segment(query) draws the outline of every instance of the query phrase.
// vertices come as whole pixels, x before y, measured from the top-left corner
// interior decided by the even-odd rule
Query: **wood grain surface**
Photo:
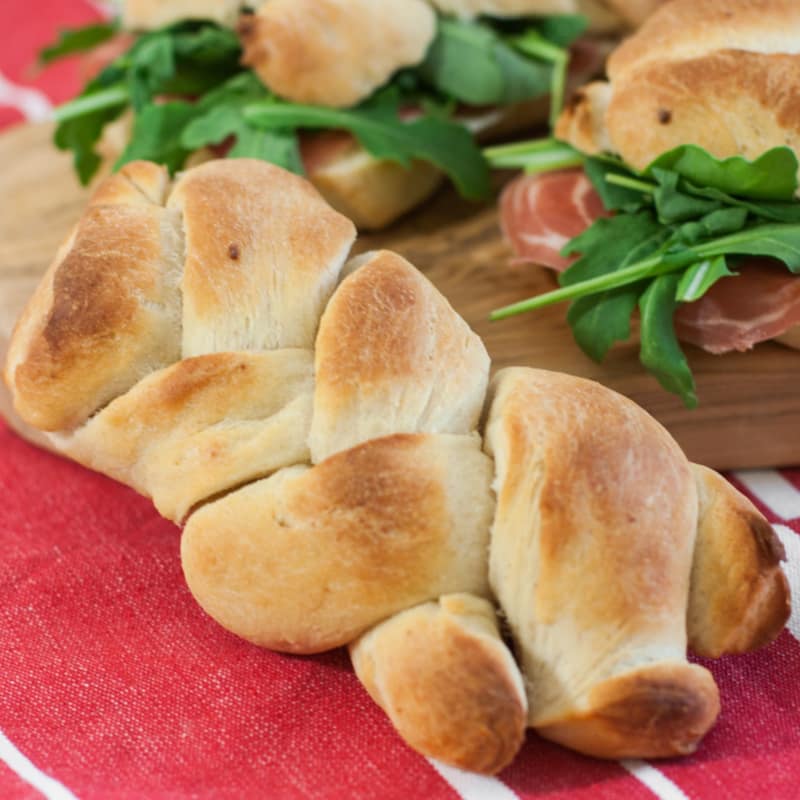
[[[403,254],[429,277],[486,342],[495,369],[511,365],[530,365],[593,378],[633,398],[661,421],[679,441],[691,459],[720,469],[800,464],[800,352],[767,342],[748,353],[712,356],[690,346],[686,348],[698,385],[700,408],[685,410],[679,399],[665,392],[639,365],[635,342],[616,349],[602,366],[592,362],[575,345],[565,321],[564,305],[494,323],[488,321],[489,310],[553,287],[552,275],[540,268],[513,266],[509,250],[499,235],[496,207],[469,204],[445,189],[409,217],[382,233],[361,236],[356,246],[359,251],[386,246]],[[50,125],[18,126],[0,136],[0,189],[3,200],[0,218],[0,350],[4,350],[13,323],[66,233],[80,215],[85,195],[72,174],[68,157],[52,148]]]

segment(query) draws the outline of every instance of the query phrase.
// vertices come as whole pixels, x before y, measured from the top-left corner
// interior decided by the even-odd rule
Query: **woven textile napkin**
[[[481,800],[615,798],[796,800],[800,795],[800,611],[795,610],[787,630],[765,651],[708,664],[721,688],[722,712],[719,722],[693,757],[665,762],[601,762],[577,755],[530,734],[517,760],[496,779],[482,778],[429,762],[406,747],[354,677],[344,651],[313,657],[290,657],[261,650],[226,633],[200,610],[188,593],[179,568],[179,530],[158,516],[150,502],[112,481],[25,443],[0,423],[0,800],[42,797],[89,800],[250,800],[450,799]],[[4,0],[0,5],[0,126],[47,117],[52,104],[73,95],[78,86],[78,65],[62,63],[37,76],[30,71],[36,50],[54,39],[57,29],[99,18],[105,10],[87,0]],[[800,470],[764,471],[728,475],[773,521],[788,553],[787,571],[800,607]]]

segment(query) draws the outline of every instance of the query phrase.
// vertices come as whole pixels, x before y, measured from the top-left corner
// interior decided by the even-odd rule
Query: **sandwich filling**
[[[489,169],[473,135],[487,117],[487,109],[504,108],[563,93],[570,47],[585,31],[588,20],[576,15],[508,19],[497,17],[463,18],[437,13],[421,0],[409,5],[397,19],[387,18],[366,36],[357,35],[360,3],[327,0],[309,5],[271,0],[255,13],[241,15],[235,29],[211,20],[184,20],[133,35],[120,33],[118,22],[67,32],[41,55],[44,63],[77,53],[114,55],[88,82],[80,97],[57,110],[56,145],[73,153],[76,171],[84,184],[94,176],[103,161],[97,147],[105,128],[121,117],[133,116],[116,168],[140,158],[162,163],[174,173],[197,151],[233,157],[256,157],[302,174],[309,169],[304,156],[311,151],[312,166],[331,152],[329,137],[322,147],[312,144],[319,132],[339,134],[337,153],[349,140],[375,158],[406,166],[422,161],[447,175],[465,197],[476,199],[489,194]],[[580,58],[584,72],[598,69],[603,55],[588,59],[583,45]],[[411,6],[417,9],[420,19],[406,25]],[[378,6],[367,3],[374,15]]]
[[[558,290],[494,312],[495,319],[569,299],[568,321],[581,348],[595,360],[603,360],[612,346],[632,336],[632,319],[639,322],[640,360],[667,389],[680,395],[689,407],[697,403],[694,380],[679,339],[715,353],[746,349],[771,337],[796,346],[796,331],[788,333],[800,320],[800,211],[798,174],[800,147],[800,60],[796,44],[800,26],[800,5],[790,0],[670,0],[608,57],[607,80],[590,83],[575,93],[555,124],[555,139],[491,149],[486,153],[494,167],[522,167],[528,174],[510,185],[502,201],[503,226],[518,256],[560,269]],[[568,168],[573,170],[558,177],[539,173]]]

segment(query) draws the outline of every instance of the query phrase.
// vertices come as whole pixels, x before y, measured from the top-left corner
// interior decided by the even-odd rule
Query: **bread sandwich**
[[[125,0],[121,22],[64,33],[59,43],[43,52],[46,61],[83,50],[104,47],[107,61],[76,100],[57,110],[56,145],[73,151],[80,180],[87,182],[106,159],[117,166],[143,157],[166,165],[171,171],[220,156],[262,158],[309,177],[327,200],[363,228],[381,228],[429,196],[447,176],[467,198],[483,198],[489,190],[487,165],[473,137],[486,138],[546,121],[553,96],[558,104],[569,67],[571,86],[598,74],[613,35],[640,20],[660,0],[329,0],[268,0],[248,9],[238,0]]]
[[[497,318],[560,300],[573,300],[567,316],[579,345],[592,357],[602,361],[612,344],[631,336],[631,316],[638,307],[642,362],[668,389],[681,395],[689,406],[697,403],[692,376],[678,339],[717,354],[748,349],[769,338],[800,347],[800,170],[800,59],[795,42],[800,34],[800,5],[790,0],[670,0],[609,56],[606,81],[594,81],[576,91],[557,120],[554,140],[494,150],[494,163],[525,166],[530,173],[510,184],[501,201],[502,224],[518,258],[558,269],[562,289],[496,312]],[[547,171],[546,160],[564,169]]]
[[[760,512],[716,473],[690,463],[666,431],[635,403],[591,381],[537,369],[509,368],[493,376],[484,344],[430,282],[399,254],[384,250],[349,258],[356,231],[305,179],[262,160],[226,159],[198,165],[171,181],[163,165],[129,162],[97,187],[80,221],[58,253],[16,326],[3,372],[19,415],[48,434],[59,451],[148,495],[162,514],[182,527],[181,556],[185,579],[201,607],[225,628],[262,648],[309,654],[347,645],[359,679],[409,744],[425,755],[470,770],[494,774],[514,759],[529,726],[548,739],[600,758],[676,756],[692,752],[718,716],[720,697],[710,671],[687,660],[687,648],[708,657],[747,652],[774,640],[788,619],[790,599],[780,542]]]

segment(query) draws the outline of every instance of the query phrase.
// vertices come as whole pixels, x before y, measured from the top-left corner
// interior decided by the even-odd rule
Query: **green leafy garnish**
[[[572,266],[559,276],[561,286],[569,286],[604,274],[609,263],[616,263],[618,271],[660,249],[666,238],[662,228],[648,211],[643,211],[634,215],[621,215],[599,220],[596,228],[590,228],[568,244],[569,254],[584,253]],[[637,282],[579,298],[571,304],[568,316],[574,335],[581,348],[596,361],[602,361],[615,341],[623,341],[630,337],[630,318],[642,291],[642,285]],[[612,250],[597,251],[592,244],[599,236]]]
[[[692,265],[681,275],[676,290],[675,299],[679,302],[693,302],[701,298],[719,279],[737,274],[729,270],[724,256],[717,256],[712,258],[705,259]]]
[[[79,105],[80,113],[59,120],[58,109],[56,114],[57,125],[54,136],[54,142],[59,149],[72,151],[74,167],[82,184],[87,184],[100,165],[101,158],[95,151],[95,146],[101,135],[104,127],[122,114],[127,104],[127,93],[121,84],[125,72],[117,66],[111,65],[105,69],[87,85],[82,94],[74,103]]]
[[[702,148],[695,145],[683,145],[663,154],[650,164],[644,172],[652,175],[656,169],[671,172],[698,186],[717,189],[728,194],[759,200],[772,200],[791,201],[797,189],[798,160],[794,152],[788,147],[779,147],[771,149],[753,161],[737,156],[718,160]]]
[[[440,17],[435,40],[422,64],[399,71],[387,85],[354,109],[330,109],[287,102],[271,94],[241,62],[241,47],[235,32],[210,22],[188,21],[141,34],[129,50],[87,85],[80,97],[56,110],[58,147],[71,150],[81,182],[88,183],[101,161],[95,149],[105,125],[128,109],[134,111],[133,136],[116,166],[136,158],[148,158],[166,165],[173,171],[181,168],[190,152],[204,146],[217,147],[229,156],[261,158],[299,173],[303,171],[298,142],[299,133],[308,129],[349,130],[372,155],[408,166],[416,158],[433,164],[450,176],[461,193],[472,199],[486,196],[489,186],[487,164],[466,126],[453,117],[459,103],[479,106],[515,103],[552,93],[560,98],[567,59],[565,48],[585,29],[583,17],[567,16],[508,22],[488,19],[468,22]],[[112,35],[116,26],[94,26],[63,33],[59,41],[42,53],[45,61],[90,48]],[[420,111],[412,120],[399,112],[412,106]]]
[[[692,408],[698,406],[694,380],[686,358],[676,337],[672,317],[677,306],[676,295],[680,275],[672,273],[658,276],[650,282],[640,298],[641,332],[640,361],[658,380],[665,389],[681,396],[686,406]]]
[[[342,110],[274,101],[249,105],[244,108],[244,119],[253,126],[267,130],[284,130],[288,128],[339,129],[351,132],[366,150],[376,158],[393,161],[408,167],[414,159],[422,159],[436,165],[451,178],[460,192],[466,197],[476,199],[486,196],[489,190],[489,175],[487,166],[472,136],[462,125],[443,117],[428,115],[409,120],[402,120],[399,115],[400,95],[396,90],[390,89],[379,93],[365,103],[355,108]]]
[[[55,134],[55,143],[59,148],[72,151],[76,170],[82,183],[87,184],[101,163],[95,149],[104,127],[131,106],[136,113],[134,129],[136,141],[130,143],[118,165],[134,157],[149,157],[174,169],[181,166],[188,152],[179,145],[180,129],[175,130],[168,126],[186,123],[192,116],[183,100],[179,105],[161,102],[164,96],[200,95],[224,82],[241,69],[238,63],[241,51],[235,34],[210,23],[191,23],[180,24],[142,35],[127,53],[117,59],[88,84],[77,99],[57,109],[54,115],[58,124]],[[157,143],[160,136],[166,137],[162,146]]]
[[[191,151],[182,144],[181,137],[182,128],[197,114],[193,104],[182,101],[174,101],[156,105],[148,105],[136,116],[132,135],[130,141],[115,165],[117,168],[131,161],[141,159],[155,161],[165,165],[172,173],[180,168]]]
[[[49,64],[59,59],[72,55],[89,51],[112,38],[119,30],[119,25],[115,22],[91,24],[77,29],[66,29],[59,31],[59,37],[56,42],[40,51],[39,56],[39,62],[44,65]]]
[[[246,105],[257,101],[270,99],[270,95],[254,74],[247,72],[236,76],[218,89],[208,94],[198,103],[195,116],[181,132],[181,143],[189,152],[208,145],[221,145],[231,138],[234,142],[226,154],[230,157],[256,158],[268,161],[298,174],[304,174],[297,138],[293,130],[263,130],[255,127],[244,117],[243,110]]]
[[[553,44],[565,49],[571,45],[582,35],[586,32],[589,22],[587,17],[577,14],[565,14],[542,18],[539,22],[538,28],[543,37]]]
[[[523,56],[492,28],[485,24],[443,18],[439,20],[437,35],[419,69],[421,79],[443,94],[470,105],[481,106],[510,104],[545,94],[550,90],[551,70],[549,64]]]
[[[585,161],[584,157],[568,145],[556,141],[552,139],[538,141],[534,143],[516,143],[494,146],[484,149],[484,155],[491,166],[500,169],[507,169],[524,168],[527,174],[532,174],[579,166],[583,165]]]
[[[561,288],[492,312],[491,319],[499,319],[566,300],[572,301],[567,317],[579,346],[593,359],[601,361],[615,342],[630,338],[630,318],[637,305],[641,314],[640,359],[665,388],[680,395],[688,407],[697,403],[692,375],[674,332],[672,317],[679,304],[698,301],[717,281],[737,276],[729,267],[729,258],[759,256],[780,260],[791,272],[800,275],[800,203],[796,202],[798,159],[788,147],[774,148],[752,162],[739,157],[718,160],[697,146],[686,145],[665,153],[639,174],[612,157],[582,158],[586,173],[612,217],[599,219],[562,249],[562,255],[581,255],[560,277]],[[568,158],[569,146],[549,141],[518,145],[512,156],[519,163],[544,164],[549,153],[562,160]]]

